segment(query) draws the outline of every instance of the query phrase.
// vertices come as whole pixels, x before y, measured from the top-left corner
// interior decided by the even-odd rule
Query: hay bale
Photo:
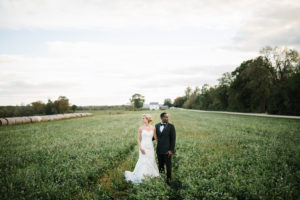
[[[23,124],[23,120],[22,117],[15,117],[15,124]]]
[[[53,121],[53,119],[51,115],[47,115],[48,122],[49,121]]]
[[[74,113],[74,116],[76,117],[80,117],[82,116],[78,113]]]
[[[68,114],[64,114],[63,117],[63,119],[68,119],[72,117]]]
[[[31,121],[30,117],[23,117],[23,123],[31,123]]]
[[[6,118],[8,123],[8,125],[12,125],[15,124],[15,118],[11,117],[10,118]]]
[[[68,113],[64,114],[49,115],[39,116],[34,116],[16,117],[4,118],[0,118],[0,126],[17,124],[32,123],[44,121],[51,121],[55,120],[68,119],[78,117],[91,116],[94,114],[90,113]]]
[[[49,121],[49,115],[44,115],[46,116],[39,116],[41,117],[41,121]]]
[[[67,118],[66,115],[62,114],[58,114],[58,118],[59,120],[62,119],[66,119]]]
[[[51,120],[57,120],[58,118],[58,116],[56,115],[52,115],[51,118]]]
[[[48,121],[52,121],[53,120],[51,115],[46,115],[48,120]]]
[[[56,118],[52,115],[49,115],[50,121],[56,120],[54,119]]]
[[[62,115],[57,114],[57,115],[54,116],[55,121],[56,120],[58,120],[62,119]]]
[[[31,120],[33,123],[40,122],[42,121],[40,120],[42,120],[40,116],[33,116],[32,115]]]
[[[2,125],[3,126],[8,125],[8,121],[4,118],[0,118],[0,127]]]

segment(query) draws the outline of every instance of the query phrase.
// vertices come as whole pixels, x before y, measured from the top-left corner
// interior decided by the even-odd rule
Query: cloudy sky
[[[0,105],[16,105],[27,104],[39,100],[46,102],[48,98],[55,100],[61,95],[67,96],[72,104],[83,105],[115,105],[126,104],[133,93],[139,93],[145,96],[146,102],[157,101],[162,104],[165,98],[174,98],[183,95],[186,87],[201,86],[206,83],[213,85],[218,83],[217,79],[225,72],[231,72],[243,61],[257,56],[260,49],[266,45],[276,46],[286,46],[300,51],[300,0],[226,0],[66,0],[0,0]]]

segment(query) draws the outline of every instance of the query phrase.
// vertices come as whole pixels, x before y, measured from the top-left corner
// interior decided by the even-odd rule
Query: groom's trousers
[[[159,171],[160,173],[164,172],[164,166],[166,163],[167,171],[167,178],[170,179],[171,179],[171,157],[173,156],[168,157],[168,154],[157,154],[159,165]]]

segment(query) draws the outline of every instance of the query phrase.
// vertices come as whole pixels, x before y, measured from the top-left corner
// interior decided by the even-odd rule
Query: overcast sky
[[[187,0],[61,0],[0,0],[0,105],[15,105],[28,104],[39,99],[46,103],[48,98],[55,100],[61,95],[67,96],[72,104],[81,105],[115,105],[126,104],[134,93],[139,93],[145,96],[146,103],[154,101],[162,103],[165,98],[173,99],[184,94],[184,90],[188,86],[193,88],[204,84],[215,85],[223,73],[233,71],[243,61],[258,56],[260,49],[266,45],[276,46],[286,46],[300,51],[300,0],[272,0],[268,1],[260,0]]]

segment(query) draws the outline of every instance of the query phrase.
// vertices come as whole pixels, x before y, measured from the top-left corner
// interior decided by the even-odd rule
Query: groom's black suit
[[[168,153],[168,151],[172,151],[174,153],[175,144],[176,138],[176,133],[174,125],[170,123],[166,123],[162,132],[160,130],[161,123],[158,123],[155,125],[157,138],[158,139],[156,152],[157,154],[159,165],[159,171],[162,172],[164,171],[164,165],[166,162],[167,170],[167,178],[170,179],[171,177],[171,155],[169,158]]]

